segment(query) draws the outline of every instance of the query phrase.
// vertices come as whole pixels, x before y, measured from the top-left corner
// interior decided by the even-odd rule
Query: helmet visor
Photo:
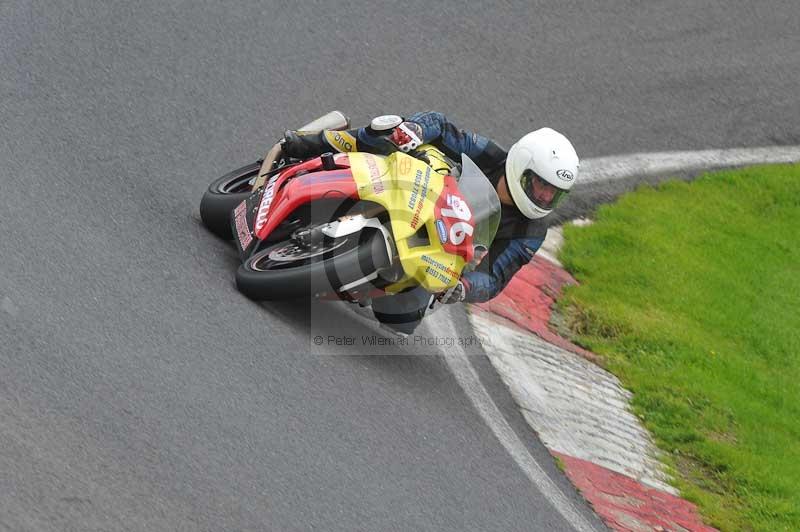
[[[521,179],[522,188],[528,198],[540,209],[549,210],[553,209],[566,195],[568,191],[559,188],[545,180],[537,174],[532,169],[528,169],[523,172]]]

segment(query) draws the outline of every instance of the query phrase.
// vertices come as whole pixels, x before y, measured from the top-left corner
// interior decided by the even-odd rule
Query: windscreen
[[[501,206],[498,196],[494,187],[486,176],[474,162],[466,155],[462,153],[461,174],[457,181],[459,190],[471,209],[475,225],[472,237],[476,255],[480,257],[487,252],[493,241],[499,226],[501,215]]]

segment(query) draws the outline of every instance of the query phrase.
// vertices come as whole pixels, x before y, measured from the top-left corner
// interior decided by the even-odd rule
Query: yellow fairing
[[[441,152],[430,146],[423,146],[434,168],[413,157],[397,152],[385,157],[364,153],[351,153],[349,157],[354,178],[358,186],[360,198],[380,204],[389,212],[392,229],[401,263],[407,277],[385,289],[386,293],[396,293],[409,286],[420,285],[432,293],[440,292],[455,285],[465,264],[462,257],[445,252],[439,239],[434,217],[435,204],[442,192],[444,184],[443,176],[449,169]]]

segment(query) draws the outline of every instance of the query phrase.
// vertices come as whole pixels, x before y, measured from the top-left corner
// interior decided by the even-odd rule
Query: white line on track
[[[539,491],[577,532],[597,530],[574,508],[573,504],[547,475],[530,453],[487,392],[464,350],[457,343],[453,348],[457,353],[444,354],[444,359],[459,384],[483,420],[520,468]],[[458,337],[451,318],[443,317],[430,323],[430,328],[436,336],[452,338]],[[446,311],[441,309],[440,314]]]
[[[800,146],[783,146],[781,147],[746,148],[733,149],[642,153],[585,159],[581,161],[581,167],[577,182],[583,184],[609,180],[659,175],[667,176],[671,173],[727,167],[735,167],[758,164],[800,162]]]

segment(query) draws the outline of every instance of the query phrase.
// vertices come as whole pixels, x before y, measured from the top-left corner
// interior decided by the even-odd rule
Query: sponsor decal
[[[341,152],[351,152],[355,150],[356,140],[353,136],[346,132],[334,131],[326,131],[325,134],[326,139],[331,146],[337,149]]]
[[[425,273],[429,276],[441,282],[446,285],[450,285],[452,282],[452,278],[448,277],[440,272],[434,269],[430,266],[426,266]]]
[[[253,239],[252,235],[246,221],[246,216],[247,212],[246,205],[246,200],[238,205],[234,211],[235,221],[235,225],[239,242],[242,250],[247,249]]]
[[[432,167],[427,167],[423,178],[422,170],[417,170],[411,192],[408,204],[408,208],[414,211],[410,224],[411,228],[415,230],[419,223],[421,212],[426,200],[429,186]]]
[[[416,170],[415,177],[412,186],[411,193],[408,201],[407,206],[410,210],[413,210],[417,201],[419,194],[419,190],[422,178],[422,170]]]
[[[473,237],[475,230],[474,224],[475,220],[470,206],[461,195],[454,178],[448,175],[445,179],[445,189],[436,202],[435,214],[434,218],[442,220],[447,231],[447,242],[442,242],[443,247],[447,253],[460,256],[467,262],[471,262],[475,257]]]
[[[457,219],[459,221],[451,225],[449,235],[450,240],[453,244],[458,245],[462,244],[467,237],[473,234],[474,228],[469,222],[472,216],[471,210],[466,202],[458,196],[453,194],[448,194],[445,201],[450,208],[441,210],[441,215],[447,218]]]
[[[371,155],[365,155],[366,166],[367,165],[374,194],[378,195],[384,192],[385,188],[381,176],[375,157]]]
[[[264,225],[266,223],[268,211],[274,195],[274,188],[280,174],[275,174],[268,182],[262,198],[257,217],[255,227],[255,231],[258,232]]]
[[[452,284],[453,280],[459,278],[459,273],[442,263],[425,254],[421,256],[421,260],[427,264],[426,269],[426,274],[448,285]]]
[[[438,218],[435,223],[439,239],[442,244],[447,243],[447,229],[444,222]]]
[[[568,170],[564,169],[559,169],[556,173],[558,177],[567,181],[571,181],[575,178],[572,172]]]
[[[412,166],[411,158],[403,157],[399,160],[398,169],[399,175],[407,175],[410,170]]]

